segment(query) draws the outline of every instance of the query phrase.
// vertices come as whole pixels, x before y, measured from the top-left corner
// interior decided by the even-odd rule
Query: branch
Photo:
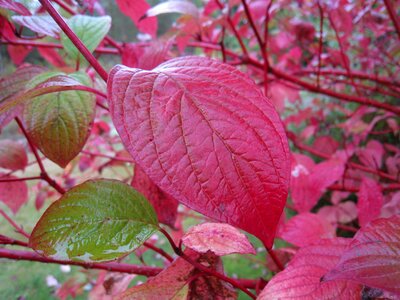
[[[36,180],[40,180],[43,178],[40,176],[32,176],[34,177],[29,177],[13,178],[6,178],[0,177],[0,182],[10,182],[25,181]],[[4,177],[6,177],[5,175]]]
[[[60,27],[67,36],[89,63],[96,71],[105,82],[107,82],[108,74],[93,55],[76,35],[69,27],[64,20],[60,15],[54,8],[50,3],[49,0],[39,0],[42,5],[54,20]]]
[[[146,276],[155,276],[163,270],[157,267],[141,266],[130,264],[119,263],[115,262],[103,263],[91,263],[79,262],[65,261],[53,259],[41,256],[40,255],[30,251],[21,251],[5,249],[0,249],[0,258],[5,258],[19,260],[31,261],[35,261],[43,263],[50,263],[68,265],[72,265],[79,266],[90,269],[101,269],[113,272],[117,272],[134,274]]]
[[[182,250],[175,243],[172,238],[167,231],[160,227],[159,226],[159,231],[166,237],[175,253],[179,256],[181,257],[191,264],[196,268],[201,271],[209,275],[220,279],[224,281],[229,283],[236,288],[239,289],[245,293],[253,299],[257,299],[256,298],[247,288],[243,286],[240,282],[226,276],[199,263],[191,259],[191,258],[184,254]]]
[[[1,209],[0,210],[0,214],[6,219],[9,224],[15,228],[17,232],[29,239],[30,235],[26,232],[17,224]]]
[[[384,0],[384,2],[390,17],[393,23],[400,40],[400,22],[397,17],[398,16],[394,8],[393,8],[391,3],[390,0]]]
[[[33,143],[30,137],[19,118],[17,116],[15,119],[17,123],[23,134],[27,140],[30,147],[38,163],[41,172],[40,176],[43,180],[47,181],[50,186],[51,186],[61,194],[65,193],[64,187],[63,189],[56,181],[51,178],[50,177],[45,169],[41,159],[38,153],[36,148]]]

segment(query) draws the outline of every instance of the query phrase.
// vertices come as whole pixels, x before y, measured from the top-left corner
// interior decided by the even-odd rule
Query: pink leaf
[[[317,241],[322,238],[331,238],[335,236],[335,228],[325,219],[318,215],[311,213],[306,212],[300,214],[293,217],[285,224],[280,228],[279,232],[279,236],[283,239],[290,243],[299,247],[303,247],[311,244]]]
[[[381,167],[382,163],[382,159],[385,152],[382,143],[379,142],[374,140],[370,140],[372,141],[369,141],[365,148],[360,150],[359,153],[359,159],[363,164],[372,168],[376,168],[377,169]]]
[[[329,222],[334,223],[347,223],[351,222],[357,218],[357,208],[355,203],[350,201],[345,201],[347,202],[340,203],[336,205],[330,206],[324,206],[318,211],[318,215],[319,215],[323,218]]]
[[[133,22],[138,28],[141,31],[155,37],[157,32],[157,19],[154,17],[150,17],[140,21],[140,19],[148,10],[151,6],[144,0],[116,0],[121,12],[127,16],[130,17]]]
[[[160,189],[154,183],[138,165],[136,165],[134,175],[131,184],[134,188],[145,196],[147,200],[151,203],[157,214],[159,221],[170,226],[170,227],[174,227],[177,216],[177,209],[179,203],[173,198],[165,193]]]
[[[55,38],[58,38],[60,30],[60,28],[54,20],[49,16],[43,16],[37,15],[35,16],[12,16],[12,20],[17,23],[28,28],[34,32]]]
[[[113,121],[127,150],[150,178],[162,189],[179,201],[193,209],[209,217],[241,228],[255,235],[262,240],[267,247],[271,246],[277,224],[286,201],[289,177],[289,152],[286,138],[282,125],[276,112],[251,79],[236,69],[220,62],[200,57],[182,57],[167,62],[150,71],[117,66],[112,69],[108,83],[108,98]]]
[[[297,299],[318,300],[322,299],[326,300],[343,299],[361,299],[361,285],[343,280],[336,280],[328,283],[320,282],[320,278],[338,262],[348,243],[347,239],[340,238],[320,240],[317,244],[300,249],[284,271],[280,272],[271,279],[258,298],[260,300],[281,299],[279,300],[289,299],[293,300]]]
[[[300,212],[305,212],[311,210],[316,204],[327,188],[342,176],[344,171],[344,161],[342,158],[334,156],[330,159],[316,165],[313,162],[310,158],[303,156],[305,155],[294,154],[295,161],[292,164],[292,169],[291,192],[293,202],[296,209]]]
[[[193,227],[183,236],[182,241],[186,246],[201,253],[206,253],[207,251],[211,251],[220,256],[236,253],[243,254],[256,254],[255,250],[245,235],[235,228],[227,224],[217,223],[205,223]]]
[[[9,140],[0,140],[0,167],[11,170],[21,170],[25,168],[28,162],[28,158],[23,145],[15,141]]]
[[[337,264],[329,273],[324,276],[324,281],[335,281],[339,279],[345,279],[354,281],[368,286],[386,290],[393,293],[400,295],[400,278],[399,274],[400,266],[400,216],[396,215],[390,218],[374,220],[359,230],[342,256]]]
[[[358,201],[357,205],[359,218],[359,222],[360,226],[365,226],[367,223],[376,218],[379,217],[383,204],[384,199],[382,194],[380,185],[373,180],[365,176],[362,181],[360,189],[358,193]]]
[[[153,7],[147,11],[144,17],[148,17],[157,16],[161,14],[172,13],[178,13],[186,15],[190,15],[196,18],[198,18],[199,13],[197,7],[191,2],[183,0],[171,0],[167,1],[164,1]]]
[[[9,182],[0,182],[0,200],[8,206],[15,215],[18,212],[22,205],[25,204],[28,199],[28,191],[26,183],[23,181],[13,181]],[[0,179],[18,179],[17,177],[9,175],[8,176],[0,173]]]
[[[168,52],[172,44],[171,42],[162,43],[160,42],[150,42],[150,45],[145,48],[135,43],[129,44],[125,44],[123,49],[122,56],[122,63],[127,66],[146,70],[150,70],[156,67],[160,64],[164,62],[168,59]]]

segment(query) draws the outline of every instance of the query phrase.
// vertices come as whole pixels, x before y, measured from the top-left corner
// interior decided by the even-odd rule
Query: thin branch
[[[171,256],[166,252],[162,249],[155,246],[149,243],[145,242],[144,245],[146,247],[161,255],[162,256],[170,262],[174,261],[173,260],[172,256]]]
[[[274,249],[270,249],[266,248],[269,255],[276,265],[281,271],[284,270],[284,266],[283,265],[273,250]]]
[[[324,13],[322,7],[319,0],[317,2],[320,17],[319,30],[319,35],[320,35],[319,39],[318,58],[317,80],[317,86],[319,89],[320,85],[320,77],[322,58],[321,60],[322,50],[323,42],[322,44],[323,36],[323,31]]]
[[[398,16],[395,10],[392,6],[392,4],[390,0],[384,0],[384,2],[390,17],[393,23],[400,40],[400,21],[398,20]]]
[[[201,271],[211,276],[217,277],[218,278],[229,283],[236,288],[240,289],[241,290],[253,299],[257,298],[245,287],[239,282],[220,273],[216,271],[206,267],[187,256],[175,243],[172,238],[167,231],[160,227],[159,226],[159,231],[166,237],[175,253],[179,256],[181,257],[191,264],[196,268]]]
[[[1,208],[0,210],[0,214],[6,219],[9,224],[15,228],[17,232],[29,239],[30,235],[21,228],[23,227],[21,227],[13,221],[11,217],[9,217]]]
[[[113,262],[105,263],[90,263],[58,260],[45,257],[39,255],[34,252],[4,249],[0,249],[0,258],[5,258],[19,260],[31,261],[35,261],[43,263],[50,263],[68,265],[72,265],[79,266],[90,269],[100,269],[115,272],[127,273],[140,275],[147,276],[155,276],[163,270],[157,267],[143,266]]]
[[[79,51],[96,71],[105,82],[107,82],[108,74],[98,61],[87,48],[82,42],[70,28],[54,7],[50,4],[49,0],[39,0],[42,5],[54,20],[60,27]]]
[[[36,180],[40,180],[43,178],[40,176],[27,177],[13,178],[3,178],[3,175],[1,178],[0,176],[0,182],[12,182],[25,181]],[[4,177],[8,177],[6,176],[4,176]]]
[[[40,177],[44,180],[48,182],[48,184],[58,191],[61,195],[65,193],[65,189],[60,186],[56,181],[51,178],[50,177],[45,169],[42,161],[38,153],[36,148],[31,139],[28,133],[24,127],[22,123],[18,117],[15,118],[15,119],[18,125],[26,139],[38,163],[41,172]]]

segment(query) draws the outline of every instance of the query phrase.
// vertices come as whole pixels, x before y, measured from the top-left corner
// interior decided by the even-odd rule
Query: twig
[[[10,224],[11,225],[15,228],[17,232],[29,239],[30,235],[26,232],[17,224],[1,209],[0,208],[0,213]]]
[[[224,281],[229,283],[236,288],[240,289],[241,290],[253,299],[257,298],[245,287],[239,282],[220,273],[216,271],[206,267],[188,257],[175,243],[172,238],[167,231],[160,227],[159,226],[159,231],[166,237],[175,253],[179,256],[181,257],[191,264],[196,268],[201,271],[211,276],[217,277],[218,278]]]
[[[39,0],[42,5],[54,20],[60,27],[67,36],[89,63],[96,71],[105,82],[107,82],[108,74],[100,64],[98,61],[87,48],[66,23],[60,15],[54,8],[50,3],[49,0]]]

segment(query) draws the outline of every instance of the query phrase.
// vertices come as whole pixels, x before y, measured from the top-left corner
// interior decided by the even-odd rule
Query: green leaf
[[[44,95],[35,98],[26,104],[23,115],[27,130],[34,143],[41,151],[45,156],[63,168],[80,152],[87,140],[95,114],[95,105],[96,103],[94,95],[90,93],[77,91],[63,91]],[[86,74],[82,73],[69,74],[69,78],[83,85],[90,85],[90,80]],[[33,80],[35,83],[39,80],[47,79],[48,76],[54,75],[42,74]]]
[[[111,26],[111,20],[110,16],[94,17],[83,15],[76,15],[71,17],[67,22],[72,30],[88,49],[89,51],[93,52],[107,34]],[[68,54],[74,61],[79,60],[80,63],[85,61],[83,57],[75,46],[71,41],[65,34],[66,33],[61,33],[60,38],[65,50]]]
[[[101,179],[99,180],[90,180],[71,189],[47,209],[33,230],[30,240],[30,246],[40,254],[56,259],[91,262],[92,261],[107,261],[116,259],[131,252],[138,247],[152,235],[158,229],[158,221],[154,210],[147,200],[138,192],[128,185],[119,181]]]

